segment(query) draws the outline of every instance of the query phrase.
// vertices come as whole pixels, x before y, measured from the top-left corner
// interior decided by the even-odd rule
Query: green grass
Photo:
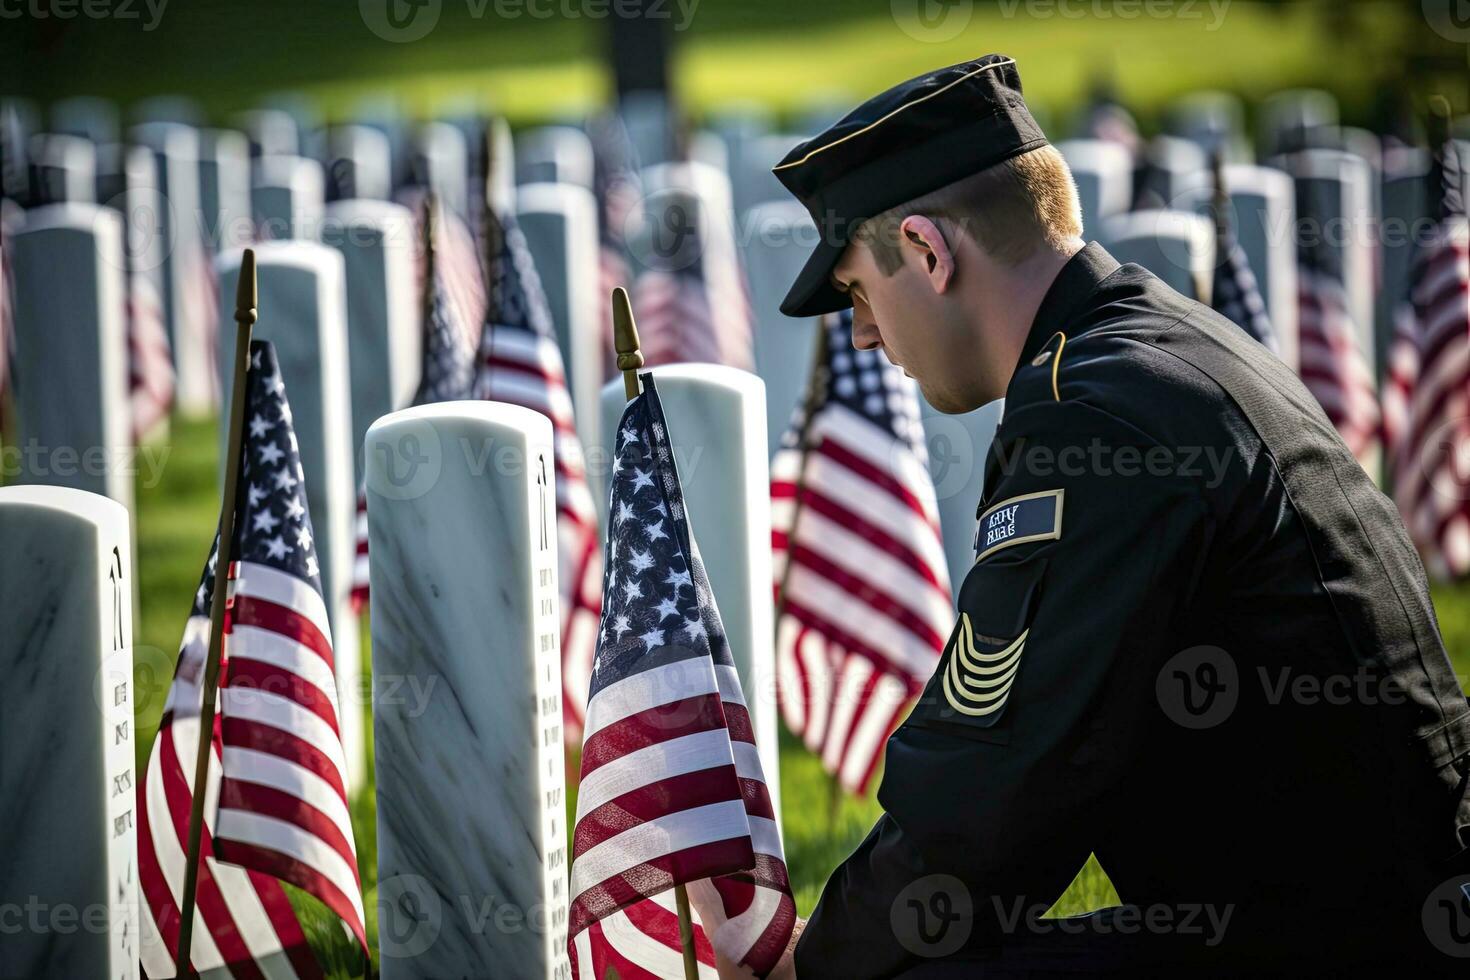
[[[1179,17],[1130,17],[1104,1],[1100,15],[1064,16],[1056,3],[1021,0],[980,1],[955,37],[926,35],[893,14],[903,3],[876,0],[700,0],[684,30],[676,31],[675,79],[684,102],[697,112],[738,98],[793,112],[828,95],[848,103],[926,70],[998,50],[1019,58],[1029,100],[1058,119],[1082,98],[1095,75],[1109,74],[1128,103],[1147,117],[1178,94],[1200,88],[1222,88],[1252,99],[1283,87],[1313,85],[1331,88],[1345,101],[1350,117],[1363,117],[1383,79],[1396,77],[1404,60],[1433,46],[1416,5],[1382,1],[1269,3],[1233,0],[1217,15],[1206,0],[1178,5]],[[590,16],[495,16],[515,3],[444,0],[437,26],[420,41],[390,44],[368,30],[355,3],[301,3],[297,0],[258,0],[249,4],[199,0],[169,5],[154,31],[117,20],[15,21],[0,36],[0,62],[14,64],[14,93],[43,99],[108,91],[123,102],[159,92],[187,92],[218,114],[248,106],[269,93],[288,89],[303,93],[333,117],[348,113],[363,96],[390,94],[413,113],[468,103],[496,107],[518,121],[538,120],[604,103],[611,87],[603,60],[605,20]],[[1094,11],[1093,3],[1071,3],[1066,11]],[[590,0],[565,4],[577,11],[593,9]],[[126,58],[128,71],[117,72],[118,57]],[[1465,95],[1457,85],[1446,92],[1457,99]]]
[[[214,422],[175,420],[167,445],[169,454],[158,486],[138,486],[138,552],[141,618],[135,627],[139,702],[136,720],[139,764],[143,766],[162,710],[175,654],[217,519],[217,452]],[[830,872],[862,839],[881,811],[874,800],[833,795],[831,783],[816,758],[784,731],[780,746],[782,813],[787,859],[798,909],[804,917],[811,911]],[[319,957],[332,977],[360,976],[359,955],[333,915],[306,894],[290,888],[292,900]],[[377,918],[375,797],[369,785],[351,803],[363,885],[369,940],[376,951]],[[1462,682],[1470,675],[1470,586],[1436,586],[1434,596],[1443,634]],[[1050,914],[1074,915],[1120,901],[1097,860],[1091,858]],[[364,670],[369,670],[368,631],[364,628],[362,651]],[[575,787],[568,794],[568,827],[575,812]],[[568,762],[569,775],[578,772],[574,759]]]

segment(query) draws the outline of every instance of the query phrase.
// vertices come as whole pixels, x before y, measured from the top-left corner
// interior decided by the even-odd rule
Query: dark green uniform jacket
[[[1307,968],[1374,955],[1470,968],[1438,951],[1458,940],[1470,954],[1470,914],[1443,896],[1470,871],[1470,714],[1440,637],[1422,565],[1391,502],[1376,488],[1293,371],[1235,325],[1092,243],[1067,263],[1042,303],[1007,393],[1004,417],[989,454],[974,564],[962,584],[957,621],[940,664],[906,723],[890,738],[879,799],[887,813],[832,877],[796,951],[799,979],[885,977],[957,958],[976,965],[953,975],[977,975],[1020,950],[1083,950],[1071,967],[1137,969],[1147,962]],[[1039,919],[1094,851],[1129,910],[1065,925]]]

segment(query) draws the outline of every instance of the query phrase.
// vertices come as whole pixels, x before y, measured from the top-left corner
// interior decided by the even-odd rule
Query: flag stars
[[[268,507],[253,515],[252,526],[252,532],[274,533],[277,526],[281,523],[279,518],[275,517]]]
[[[249,506],[253,508],[259,505],[266,495],[266,491],[262,488],[252,483],[247,486],[247,491]]]
[[[651,567],[655,563],[649,551],[639,551],[635,549],[629,557],[629,562],[635,571],[641,573]]]
[[[663,521],[659,520],[644,525],[644,530],[647,537],[650,542],[667,538],[667,534],[663,529]]]
[[[277,464],[286,454],[279,446],[272,442],[267,442],[258,447],[258,457],[263,464],[273,466]]]
[[[296,537],[297,545],[305,550],[311,549],[313,543],[313,539],[310,527],[303,526],[297,530]]]
[[[691,641],[698,638],[707,638],[708,634],[707,630],[701,618],[697,617],[693,619],[686,619],[682,628]]]
[[[250,436],[254,439],[263,439],[273,426],[273,425],[257,413],[249,422]]]
[[[620,501],[618,504],[618,510],[615,519],[620,524],[627,520],[632,519],[636,516],[632,507],[627,501]]]
[[[633,478],[634,482],[631,492],[635,494],[644,488],[653,486],[653,480],[651,474],[647,471],[639,469],[635,469]]]
[[[677,601],[671,596],[660,601],[657,607],[657,611],[660,623],[664,619],[673,616],[680,616]]]
[[[670,570],[669,574],[665,580],[665,584],[672,586],[676,589],[687,586],[692,588],[692,578],[690,572]]]
[[[640,585],[636,581],[623,584],[624,600],[626,602],[643,598],[643,593]]]
[[[612,639],[620,639],[623,634],[631,630],[631,623],[629,617],[625,614],[618,614],[608,628],[612,633]]]
[[[664,645],[665,630],[654,628],[640,635],[639,639],[644,643],[646,652],[650,652],[656,647]]]
[[[285,506],[286,517],[293,521],[298,521],[302,519],[305,513],[305,509],[298,496],[293,494],[287,498]]]
[[[620,432],[623,442],[624,447],[630,444],[641,444],[637,431],[630,425],[623,428]]]
[[[291,550],[282,536],[278,534],[264,543],[269,557],[278,560],[283,560]]]
[[[297,478],[286,468],[282,468],[275,473],[274,478],[275,488],[282,490],[289,490],[295,487],[298,482]]]
[[[308,555],[305,564],[308,577],[314,578],[319,575],[319,567],[317,559],[314,555]]]

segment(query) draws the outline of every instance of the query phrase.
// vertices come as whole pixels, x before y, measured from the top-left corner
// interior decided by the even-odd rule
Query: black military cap
[[[913,78],[870,99],[818,136],[795,147],[772,171],[811,213],[820,234],[819,243],[780,307],[793,318],[846,309],[852,301],[830,283],[830,275],[857,226],[868,218],[1048,142],[1023,101],[1018,70],[1013,58],[992,54]]]

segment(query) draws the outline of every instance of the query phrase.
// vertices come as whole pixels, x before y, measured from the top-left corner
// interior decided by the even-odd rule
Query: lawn
[[[144,765],[166,694],[174,656],[217,520],[217,447],[214,422],[175,420],[160,482],[138,487],[138,555],[141,615],[134,632],[139,699],[136,723],[139,766]],[[874,801],[840,797],[834,812],[831,785],[816,759],[789,736],[783,736],[780,754],[783,823],[788,864],[800,913],[809,914],[829,873],[864,835],[880,811]],[[357,976],[357,958],[334,917],[307,895],[292,893],[314,947],[334,977]],[[354,799],[352,809],[364,889],[369,939],[376,950],[376,873],[375,800],[370,787]],[[1470,587],[1436,589],[1435,599],[1443,633],[1462,679],[1470,672]],[[1102,869],[1091,859],[1054,909],[1054,914],[1075,914],[1119,901]],[[369,667],[366,630],[361,653],[365,670]],[[568,822],[575,810],[575,792],[568,798]],[[573,761],[567,772],[578,771]]]

